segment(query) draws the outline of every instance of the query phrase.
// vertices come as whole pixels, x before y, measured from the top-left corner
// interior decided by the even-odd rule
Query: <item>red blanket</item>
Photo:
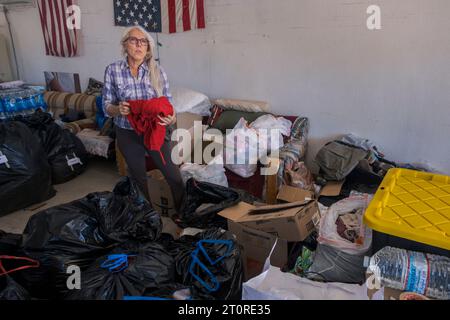
[[[161,152],[161,148],[164,143],[166,132],[166,127],[159,124],[161,121],[157,116],[165,117],[174,115],[174,108],[166,97],[162,97],[149,100],[136,100],[128,101],[130,105],[130,114],[128,117],[129,122],[138,135],[144,135],[144,143],[147,148],[152,151],[159,151],[163,162],[165,164],[164,158]]]

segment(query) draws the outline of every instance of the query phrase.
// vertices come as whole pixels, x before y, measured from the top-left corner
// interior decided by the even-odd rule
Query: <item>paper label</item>
[[[414,292],[422,294],[422,295],[426,293],[428,277],[428,265],[426,255],[422,253],[412,252],[410,255],[410,266],[408,274],[408,282],[406,287],[406,291]]]
[[[3,156],[0,156],[0,164],[3,164],[8,163],[8,160],[6,156],[5,155],[1,155]]]
[[[68,163],[68,166],[73,166],[77,164],[83,165],[82,164],[82,163],[80,159],[81,158],[76,157],[75,158],[69,159],[67,163]]]

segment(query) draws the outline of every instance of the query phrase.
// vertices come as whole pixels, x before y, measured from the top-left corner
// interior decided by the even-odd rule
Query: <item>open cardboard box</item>
[[[277,244],[271,257],[271,265],[281,268],[284,267],[288,260],[289,248],[289,243],[303,241],[315,230],[313,220],[315,216],[319,214],[319,210],[316,201],[304,200],[286,204],[267,206],[255,206],[242,202],[235,206],[224,210],[218,214],[228,220],[228,225],[229,231],[236,235],[237,241],[241,245],[243,254],[245,278],[247,280],[259,275],[262,271],[265,262],[275,244]]]
[[[246,281],[258,275],[262,272],[265,262],[276,242],[277,244],[271,257],[271,264],[281,268],[286,264],[288,256],[288,242],[285,240],[277,240],[276,236],[257,230],[251,228],[239,223],[239,219],[247,215],[248,212],[255,207],[246,203],[242,202],[237,205],[226,209],[218,214],[228,219],[228,230],[234,234],[241,247],[244,266],[245,281]]]
[[[288,261],[289,243],[304,241],[315,229],[314,225],[320,221],[320,212],[313,192],[289,186],[282,186],[276,199],[283,204],[270,206],[253,206],[242,202],[219,213],[223,217],[227,218],[229,231],[235,234],[243,250],[245,276],[247,280],[260,274],[267,258],[278,238],[277,244],[271,257],[271,264],[282,269]],[[344,182],[329,182],[321,191],[321,196],[336,196],[340,194]]]
[[[295,202],[307,200],[312,200],[316,199],[314,192],[290,186],[284,185],[280,189],[277,198],[278,202],[286,202],[290,203]],[[319,196],[339,196],[345,181],[330,181],[323,187],[319,195]]]

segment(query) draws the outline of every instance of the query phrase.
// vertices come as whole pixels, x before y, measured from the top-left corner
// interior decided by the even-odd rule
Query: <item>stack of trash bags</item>
[[[0,123],[0,203],[0,215],[4,215],[47,200],[55,195],[52,185],[66,182],[80,175],[86,168],[88,155],[81,141],[74,135],[58,126],[52,119],[50,114],[42,112],[37,112],[30,116],[20,116],[11,121]]]
[[[22,236],[0,233],[0,249],[7,254],[0,256],[0,297],[4,299],[52,299],[85,300],[174,299],[182,293],[183,299],[240,299],[242,287],[242,265],[240,248],[231,233],[220,228],[211,227],[193,236],[185,236],[176,240],[169,235],[162,233],[163,226],[160,216],[141,194],[136,183],[128,177],[118,183],[113,192],[92,193],[79,200],[40,212],[31,218]],[[77,270],[81,272],[81,279],[76,278]]]

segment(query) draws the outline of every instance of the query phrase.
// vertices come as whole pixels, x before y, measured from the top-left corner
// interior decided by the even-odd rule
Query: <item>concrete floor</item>
[[[111,191],[120,178],[116,168],[115,162],[99,158],[94,158],[89,162],[87,170],[81,175],[75,179],[67,183],[53,187],[57,190],[56,196],[40,205],[34,205],[30,208],[40,207],[33,211],[29,208],[1,217],[0,218],[0,230],[11,233],[22,233],[30,217],[39,212],[48,208],[73,201],[82,198],[88,194],[94,192]]]

